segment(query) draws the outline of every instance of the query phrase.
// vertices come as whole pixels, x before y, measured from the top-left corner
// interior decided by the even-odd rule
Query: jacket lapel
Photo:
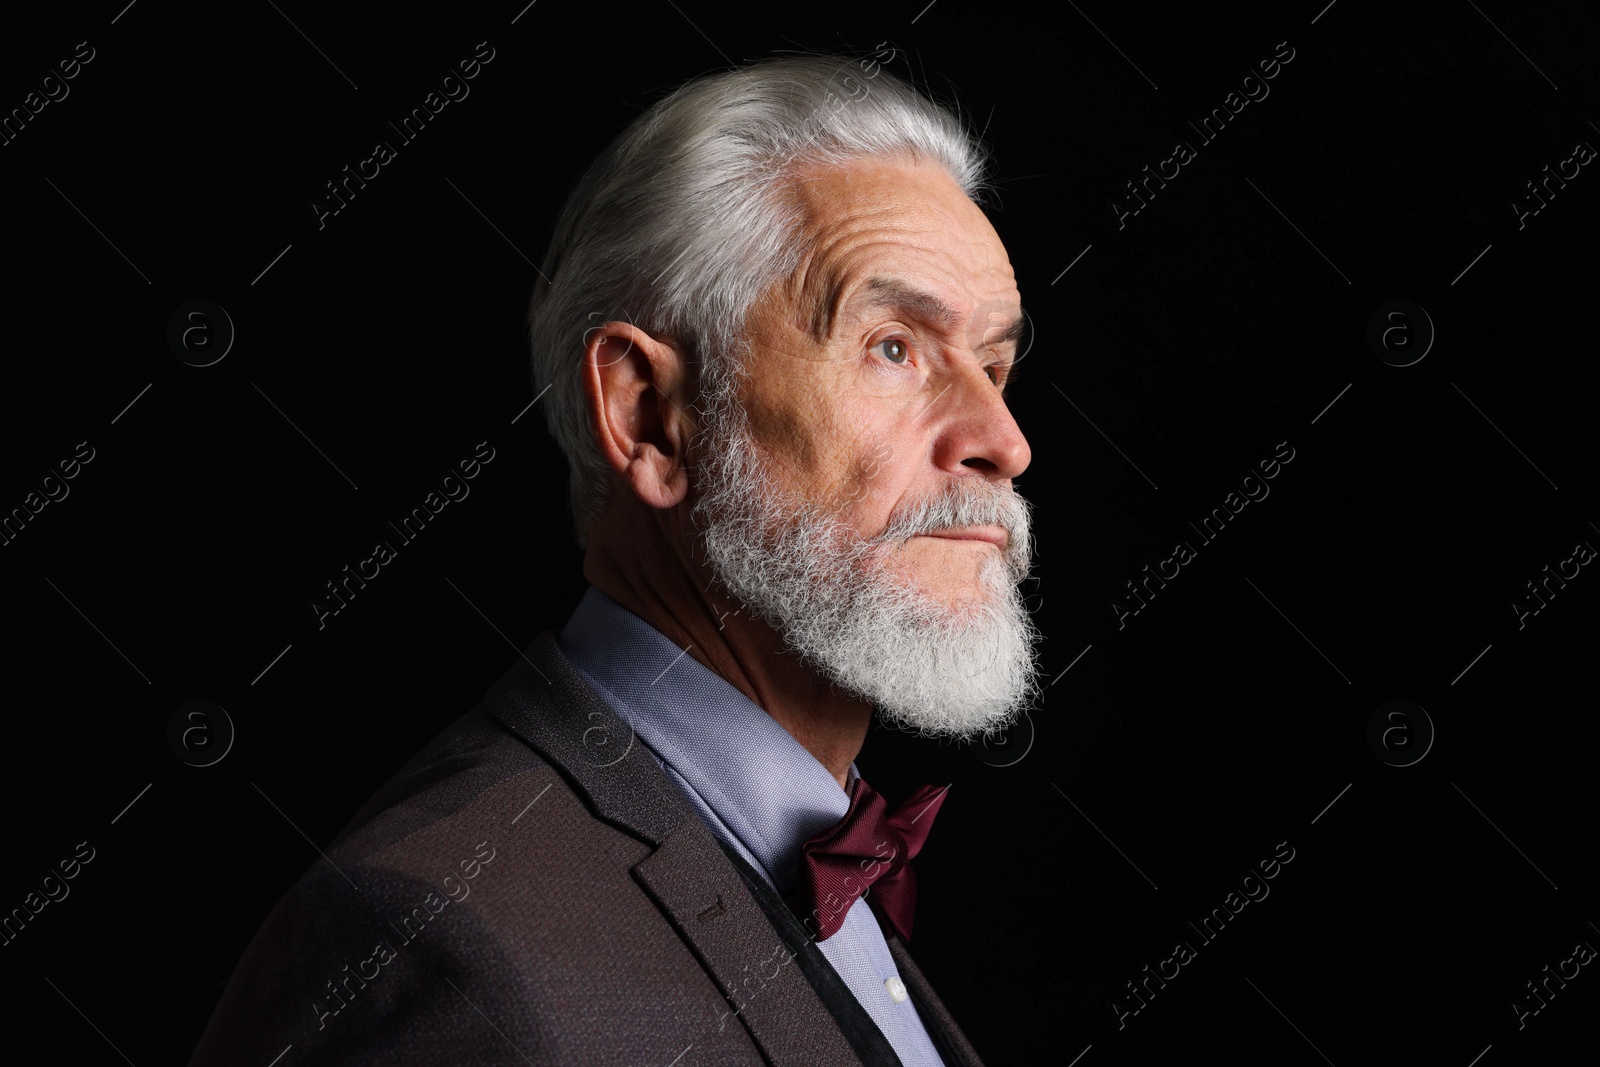
[[[728,858],[739,871],[747,887],[774,927],[784,939],[786,958],[791,958],[815,990],[861,1061],[879,1067],[902,1067],[902,1061],[880,1029],[821,951],[809,930],[799,921],[793,908],[744,858],[718,841]]]
[[[722,1025],[737,1017],[770,1062],[781,1067],[860,1062],[806,974],[789,963],[792,955],[743,877],[625,721],[618,717],[559,650],[552,630],[546,630],[486,696],[487,709],[566,777],[599,817],[657,846],[655,853],[632,868],[634,876],[713,977],[731,1003]]]

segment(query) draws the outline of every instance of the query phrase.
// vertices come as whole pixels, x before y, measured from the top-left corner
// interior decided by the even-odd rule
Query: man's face
[[[1020,336],[1021,302],[1005,250],[984,215],[940,168],[926,164],[872,161],[810,172],[794,191],[814,246],[795,274],[759,300],[748,319],[745,380],[732,392],[708,398],[695,514],[706,534],[707,559],[721,583],[838,683],[877,704],[891,721],[933,734],[968,735],[1006,725],[1034,693],[1031,625],[1016,588],[1032,562],[1027,505],[1010,487],[1031,459],[1029,448],[1002,397]]]

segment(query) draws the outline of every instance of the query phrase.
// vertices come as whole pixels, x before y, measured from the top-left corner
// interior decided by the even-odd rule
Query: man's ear
[[[688,369],[684,351],[670,342],[657,339],[627,321],[611,321],[586,331],[582,379],[587,411],[599,450],[609,465],[628,483],[636,497],[649,506],[660,509],[673,507],[687,496],[688,478],[684,457],[698,427],[688,411]]]

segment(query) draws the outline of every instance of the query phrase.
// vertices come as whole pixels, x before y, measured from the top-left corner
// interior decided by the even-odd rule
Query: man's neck
[[[592,585],[655,628],[766,711],[829,771],[844,790],[849,766],[861,749],[873,711],[868,702],[841,692],[785,646],[775,631],[737,604],[718,595],[704,566],[690,557],[688,520],[675,509],[666,513],[614,503],[592,529],[583,567],[584,576]]]

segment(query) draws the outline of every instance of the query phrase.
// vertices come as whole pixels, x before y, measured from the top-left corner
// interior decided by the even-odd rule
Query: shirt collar
[[[797,876],[802,843],[841,820],[849,809],[849,796],[821,763],[780,724],[726,680],[601,591],[591,585],[557,639],[560,649],[582,670],[665,766],[670,767],[761,864],[780,890],[790,891]],[[852,785],[858,774],[853,762],[846,778]]]

